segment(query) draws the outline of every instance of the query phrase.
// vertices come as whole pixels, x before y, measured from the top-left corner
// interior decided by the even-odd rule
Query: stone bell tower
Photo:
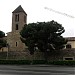
[[[27,23],[27,14],[26,13],[21,6],[21,5],[17,7],[12,13],[12,31],[8,33],[7,34],[7,42],[9,45],[9,50],[12,51],[18,51],[25,50],[25,46],[20,39],[20,33],[18,33],[22,30],[23,26]]]
[[[12,13],[12,32],[19,31],[21,30],[23,26],[27,23],[27,14],[26,13],[21,6],[21,5],[15,9]]]

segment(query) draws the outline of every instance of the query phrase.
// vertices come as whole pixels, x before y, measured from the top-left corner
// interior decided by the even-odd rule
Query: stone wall
[[[29,52],[17,51],[11,51],[9,52],[8,53],[8,59],[15,59],[28,60],[44,60],[43,53],[41,52],[36,52],[32,55],[31,56]]]
[[[65,58],[73,58],[74,61],[75,59],[75,48],[71,48],[73,49],[66,49],[62,50],[62,51],[63,61],[64,59]]]
[[[2,53],[4,52],[0,52],[0,57],[2,57],[6,59],[12,59],[25,60],[45,60],[44,55],[44,53],[37,51],[32,55],[29,54],[31,53],[27,50],[28,51],[11,51],[4,53],[6,52]],[[60,53],[61,54],[56,55],[58,54],[52,55],[48,55],[50,56],[46,59],[49,61],[56,60],[64,60],[64,58],[73,58],[74,61],[75,59],[75,49],[63,49],[65,50],[61,50]],[[4,57],[1,55],[5,54],[5,56]]]

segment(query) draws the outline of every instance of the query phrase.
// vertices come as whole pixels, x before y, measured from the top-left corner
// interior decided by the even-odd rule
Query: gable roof
[[[22,8],[20,4],[12,13],[16,13],[23,12],[27,15],[23,8]]]
[[[75,41],[75,37],[65,37],[65,39],[67,39],[69,41]]]

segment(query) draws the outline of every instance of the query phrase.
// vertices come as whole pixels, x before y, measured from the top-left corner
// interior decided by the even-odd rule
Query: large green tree
[[[0,31],[0,50],[1,48],[6,46],[6,40],[4,40],[5,34],[3,31]]]
[[[54,53],[59,51],[60,49],[64,48],[64,45],[68,42],[64,39],[66,38],[62,38],[64,37],[60,35],[65,32],[64,26],[63,28],[62,25],[58,23],[53,20],[49,22],[43,22],[31,23],[24,26],[20,33],[22,42],[26,44],[24,45],[27,45],[30,52],[30,54],[35,54],[33,53],[37,50],[41,50],[40,51],[45,53],[43,54],[48,54],[46,53],[53,54],[51,53],[55,54]]]

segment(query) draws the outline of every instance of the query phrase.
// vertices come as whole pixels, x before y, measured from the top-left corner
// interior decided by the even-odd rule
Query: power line
[[[59,14],[72,18],[75,18],[74,16],[66,14],[67,13],[63,13],[50,8],[46,7],[44,8],[46,9]]]

